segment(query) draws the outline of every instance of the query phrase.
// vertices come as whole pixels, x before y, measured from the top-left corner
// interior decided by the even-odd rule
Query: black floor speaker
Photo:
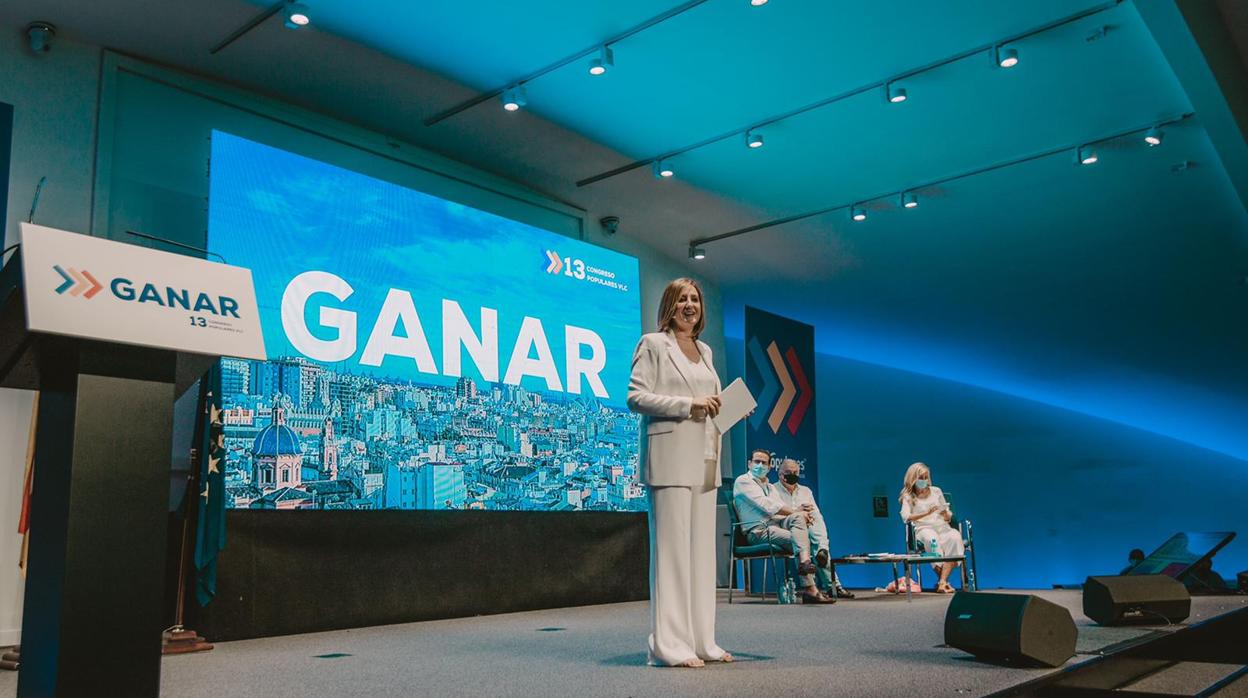
[[[1088,577],[1084,584],[1083,599],[1083,613],[1100,625],[1143,624],[1159,624],[1178,623],[1190,615],[1191,597],[1183,584],[1172,578],[1164,575],[1127,575],[1123,576],[1100,576]]]
[[[1024,665],[1058,667],[1075,654],[1077,632],[1072,616],[1066,608],[1033,595],[958,591],[954,596],[947,611],[944,628],[945,643],[986,660],[1023,666]]]

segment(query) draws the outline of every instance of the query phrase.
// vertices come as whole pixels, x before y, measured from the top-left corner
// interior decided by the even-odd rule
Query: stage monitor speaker
[[[958,591],[952,599],[945,617],[944,634],[946,644],[987,660],[1022,665],[1060,666],[1075,653],[1077,631],[1072,616],[1066,608],[1033,595]]]
[[[1182,583],[1168,576],[1154,575],[1098,576],[1088,577],[1084,584],[1083,599],[1083,613],[1100,625],[1179,623],[1190,615],[1191,598],[1188,591]]]

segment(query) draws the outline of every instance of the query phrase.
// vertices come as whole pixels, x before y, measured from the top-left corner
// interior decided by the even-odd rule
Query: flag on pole
[[[207,605],[216,595],[217,567],[217,555],[225,546],[224,438],[221,417],[221,369],[218,361],[201,380],[200,390],[202,411],[199,417],[198,472],[196,509],[198,513],[193,563],[196,571],[196,597],[201,606]]]

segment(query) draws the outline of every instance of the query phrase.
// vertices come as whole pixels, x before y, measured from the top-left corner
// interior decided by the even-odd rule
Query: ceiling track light
[[[1144,125],[1109,133],[1104,133],[1081,144],[1066,144],[1013,159],[995,162],[932,180],[914,184],[908,189],[879,192],[859,198],[853,203],[843,201],[716,234],[690,240],[690,246],[703,245],[778,227],[828,214],[838,213],[848,208],[852,221],[865,220],[866,212],[858,202],[883,200],[897,196],[901,196],[901,203],[904,208],[915,208],[918,204],[917,191],[944,186],[950,183],[1057,156],[1068,157],[1075,151],[1075,162],[1081,162],[1079,155],[1095,157],[1095,152],[1089,144],[1108,143],[1127,138],[1135,139],[1152,128],[1160,129],[1169,125],[1182,123],[1194,116],[1194,112],[1185,112],[1150,126]],[[1200,165],[1191,161],[1185,161],[1171,166],[1170,171],[1177,174]]]
[[[688,253],[689,258],[695,260],[703,260],[706,256],[705,248],[690,245]]]
[[[570,65],[584,66],[583,62],[600,53],[602,48],[611,46],[692,10],[704,4],[710,0],[685,0],[685,1],[637,24],[622,30],[615,34],[598,40],[592,45],[565,56],[553,62],[526,74],[509,79],[511,84],[526,84]],[[503,87],[486,90],[424,120],[424,126],[431,126],[493,99],[501,94]],[[611,66],[603,64],[608,71]]]
[[[653,164],[653,173],[655,178],[662,179],[670,178],[674,176],[674,171],[669,163],[663,159],[658,159]]]
[[[597,76],[605,74],[609,69],[614,67],[614,55],[611,47],[604,45],[601,49],[599,55],[590,61],[588,71],[590,75]]]
[[[739,127],[720,132],[676,148],[668,147],[663,154],[668,157],[677,156],[731,139],[737,139],[756,126],[777,123],[863,95],[879,91],[887,98],[889,93],[885,89],[890,83],[906,81],[964,60],[981,60],[987,55],[996,67],[1010,68],[1016,66],[1019,60],[1019,45],[1032,37],[1080,22],[1118,7],[1126,0],[1105,0],[1094,6],[1085,8],[1067,16],[1009,35],[995,37],[990,41],[965,49],[928,63],[912,67],[871,82],[786,111],[755,118]],[[651,165],[654,156],[647,156],[576,181],[576,187],[584,187]],[[472,105],[467,104],[442,113],[426,121],[427,126]]]
[[[1094,164],[1099,160],[1095,149],[1088,145],[1078,147],[1076,157],[1076,163],[1083,165],[1090,165]]]
[[[993,50],[993,59],[995,64],[1002,68],[1011,68],[1016,66],[1019,62],[1018,50],[1013,47],[1008,47],[996,46]]]
[[[516,85],[504,90],[502,97],[502,103],[505,110],[510,112],[514,112],[527,105],[527,95],[524,85]]]
[[[895,104],[905,102],[907,99],[907,92],[905,88],[890,83],[886,85],[886,97],[889,102]]]
[[[1148,130],[1144,137],[1144,140],[1147,145],[1151,147],[1155,147],[1162,144],[1164,137],[1164,133],[1160,126],[1154,126]]]
[[[764,137],[760,134],[752,131],[746,133],[746,144],[749,149],[757,149],[763,147],[764,143]]]
[[[284,23],[287,28],[296,30],[304,27],[310,24],[310,14],[307,6],[299,2],[289,2],[284,9]]]
[[[29,49],[34,53],[41,53],[49,51],[51,42],[56,34],[55,26],[50,23],[42,21],[36,21],[27,25],[25,32],[28,40]]]

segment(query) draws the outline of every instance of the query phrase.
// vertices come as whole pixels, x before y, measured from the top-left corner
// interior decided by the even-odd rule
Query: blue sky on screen
[[[411,359],[389,356],[379,368],[360,366],[358,361],[389,288],[410,291],[436,362],[441,370],[441,299],[456,300],[478,332],[481,306],[498,310],[500,379],[506,368],[520,324],[526,315],[540,319],[561,377],[565,376],[564,325],[590,329],[601,337],[608,353],[602,377],[614,407],[623,405],[631,354],[641,330],[638,261],[629,256],[292,153],[214,130],[210,187],[209,248],[234,264],[253,269],[265,341],[271,357],[300,355],[283,332],[280,316],[281,295],[292,278],[308,270],[326,271],[345,279],[356,291],[343,303],[326,294],[315,294],[305,309],[305,322],[317,338],[333,339],[336,331],[318,326],[320,308],[327,305],[357,312],[358,346],[353,358],[333,366],[338,370],[444,385],[454,379],[420,373]],[[548,271],[547,250],[609,272],[627,291]],[[482,378],[465,351],[463,362],[465,376]],[[547,387],[542,379],[525,378],[520,385],[540,391]]]

